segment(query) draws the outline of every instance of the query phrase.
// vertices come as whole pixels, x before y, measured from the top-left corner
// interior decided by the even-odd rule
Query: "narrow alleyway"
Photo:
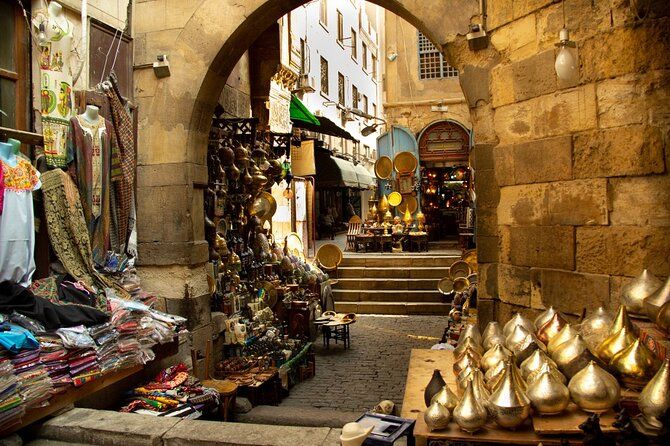
[[[291,390],[291,395],[282,402],[282,406],[298,406],[363,412],[370,409],[382,400],[387,399],[394,401],[398,407],[402,402],[408,364],[411,348],[429,348],[440,340],[446,323],[446,317],[436,316],[401,316],[359,315],[359,320],[351,327],[351,348],[345,351],[341,344],[335,345],[331,343],[330,349],[326,350],[318,338],[316,343],[317,363],[316,378],[305,381]]]

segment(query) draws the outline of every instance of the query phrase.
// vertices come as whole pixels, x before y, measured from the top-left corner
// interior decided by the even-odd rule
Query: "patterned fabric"
[[[5,188],[16,192],[23,191],[34,191],[39,181],[39,177],[36,169],[26,160],[22,158],[17,158],[17,165],[13,167],[5,163],[0,161],[2,168],[3,183]]]
[[[117,90],[112,85],[107,85],[104,89],[109,99],[111,110],[111,115],[115,130],[120,154],[121,179],[115,183],[116,193],[116,204],[118,212],[118,233],[119,243],[125,247],[129,236],[129,221],[131,210],[133,195],[135,167],[135,146],[133,126],[130,115],[123,104]]]
[[[5,189],[4,182],[4,169],[0,168],[0,214],[1,216],[3,211],[4,205],[4,187]]]

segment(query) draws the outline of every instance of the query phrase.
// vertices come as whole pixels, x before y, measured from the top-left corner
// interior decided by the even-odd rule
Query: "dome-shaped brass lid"
[[[644,304],[644,300],[660,288],[663,282],[645,268],[640,275],[621,289],[621,302],[631,314],[640,315],[645,315]]]

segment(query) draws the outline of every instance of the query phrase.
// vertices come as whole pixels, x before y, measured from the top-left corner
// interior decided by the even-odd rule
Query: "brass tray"
[[[273,196],[269,193],[264,191],[259,196],[254,202],[252,206],[251,213],[252,215],[256,215],[259,219],[264,220],[271,220],[277,209],[277,205],[276,201]]]
[[[390,179],[393,171],[393,161],[387,156],[381,156],[376,160],[374,167],[374,172],[378,179]]]
[[[387,199],[390,206],[396,207],[400,205],[401,204],[403,199],[402,195],[399,192],[395,191],[389,194]]]
[[[402,201],[398,207],[399,211],[404,214],[407,209],[409,209],[410,214],[414,214],[418,208],[418,204],[417,199],[412,195],[406,194],[402,196]]]
[[[418,161],[414,154],[408,151],[404,151],[397,154],[394,159],[393,163],[395,171],[399,173],[413,173],[416,169],[418,165]]]

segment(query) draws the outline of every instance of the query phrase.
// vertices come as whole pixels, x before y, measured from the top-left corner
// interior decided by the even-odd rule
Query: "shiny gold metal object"
[[[474,370],[468,377],[467,381],[473,383],[473,388],[475,396],[482,404],[486,407],[490,398],[490,393],[484,382],[484,373],[480,370]]]
[[[661,308],[659,312],[655,321],[657,326],[666,332],[670,332],[670,302],[666,302]]]
[[[661,308],[665,303],[670,302],[670,277],[669,275],[664,284],[658,289],[644,300],[644,306],[645,312],[651,321],[655,321]]]
[[[508,371],[507,366],[511,361],[512,365],[511,370],[512,376],[516,384],[521,391],[525,391],[527,387],[526,383],[522,377],[518,367],[514,363],[514,359],[510,359],[505,362],[505,367],[504,372],[496,376],[487,383],[491,393],[495,392],[497,390],[498,386],[502,384],[504,378],[504,374]]]
[[[528,386],[526,394],[529,399],[534,410],[538,413],[544,415],[553,415],[561,413],[568,406],[570,399],[570,394],[567,386],[548,371],[544,371]]]
[[[513,332],[516,325],[520,325],[524,327],[528,332],[534,333],[535,329],[533,322],[523,316],[519,313],[517,313],[503,326],[503,334],[506,338]]]
[[[539,369],[531,373],[526,380],[528,386],[534,382],[538,378],[541,373],[547,372],[553,375],[556,379],[560,381],[564,384],[567,384],[567,378],[560,371],[557,366],[547,363],[543,365]]]
[[[479,345],[481,345],[482,341],[482,337],[479,330],[478,326],[475,324],[467,324],[465,328],[463,328],[459,336],[457,344],[460,345],[464,339],[469,337]]]
[[[399,173],[412,173],[417,169],[418,163],[416,156],[411,152],[407,151],[403,151],[394,156],[393,164],[395,171]]]
[[[395,207],[399,206],[402,201],[402,196],[399,192],[395,191],[393,192],[392,192],[388,195],[388,199],[389,205]]]
[[[543,312],[538,316],[535,318],[534,323],[536,330],[538,330],[552,318],[557,312],[554,308],[555,307],[551,306]]]
[[[517,364],[519,364],[531,355],[534,351],[539,349],[546,350],[546,346],[542,342],[538,340],[534,334],[527,331],[523,326],[517,325],[514,330],[506,340],[506,346],[515,356]]]
[[[596,352],[597,348],[609,335],[613,324],[613,320],[611,316],[603,307],[600,307],[583,320],[580,328],[580,332],[590,350],[594,353]]]
[[[445,429],[448,425],[451,418],[451,414],[449,410],[444,406],[437,402],[433,402],[427,409],[424,413],[424,420],[430,431],[440,430]]]
[[[524,380],[527,380],[529,375],[534,372],[540,369],[544,364],[548,364],[556,366],[556,363],[541,349],[536,350],[527,358],[521,363],[520,368],[521,375]]]
[[[481,345],[474,341],[472,338],[468,337],[458,344],[456,348],[454,349],[453,353],[456,360],[460,359],[460,358],[468,348],[479,353],[480,357],[484,353]]]
[[[539,340],[546,344],[552,339],[558,335],[558,334],[567,322],[561,314],[557,312],[551,319],[542,326],[540,328],[537,333],[537,336]]]
[[[387,156],[381,156],[376,160],[374,167],[374,172],[378,179],[389,179],[393,171],[393,161]]]
[[[619,401],[620,395],[620,387],[615,377],[597,365],[594,361],[590,361],[588,365],[573,376],[568,385],[572,400],[583,410],[587,412],[602,413],[610,409]]]
[[[469,380],[467,384],[463,397],[453,411],[453,416],[454,420],[462,430],[471,433],[475,432],[486,424],[488,416],[488,410],[476,395],[474,390],[475,384],[473,380]]]
[[[506,428],[515,428],[522,424],[530,415],[530,401],[518,384],[514,377],[513,364],[510,360],[508,363],[501,382],[491,396],[489,402],[489,406],[493,418],[499,426]]]
[[[459,394],[463,392],[472,373],[480,369],[470,366],[469,366],[462,370],[457,377],[457,389]]]
[[[506,367],[506,361],[502,361],[490,368],[484,373],[484,379],[487,386],[490,390],[491,386],[489,385],[494,379],[494,378],[503,373]]]
[[[637,315],[644,315],[644,300],[660,288],[663,282],[646,269],[644,269],[640,276],[639,276],[621,289],[621,302],[627,309],[630,314]]]
[[[458,396],[452,392],[448,385],[446,383],[439,392],[433,396],[431,400],[431,404],[437,402],[439,403],[451,411],[455,408],[459,401]]]
[[[660,366],[660,362],[649,349],[637,338],[634,343],[630,345],[618,353],[614,355],[610,364],[616,371],[620,379],[625,386],[634,390],[641,390],[644,386],[655,374]]]
[[[483,340],[482,343],[483,346],[486,351],[490,350],[495,344],[500,343],[504,344],[505,339],[503,335],[502,329],[497,321],[493,321],[488,323],[482,335]]]
[[[638,333],[632,322],[625,306],[620,305],[614,320],[610,327],[609,334],[610,335],[617,333],[621,328],[626,327],[629,333]]]
[[[645,385],[638,398],[638,405],[640,410],[648,424],[659,429],[663,427],[660,418],[664,416],[670,408],[670,358],[667,358],[652,379]]]
[[[481,359],[480,366],[486,371],[495,366],[500,362],[510,357],[512,354],[507,348],[500,344],[496,344],[490,349],[485,352]]]
[[[547,345],[547,350],[550,355],[554,353],[557,348],[563,343],[571,339],[579,333],[571,324],[567,323],[563,328]]]
[[[505,345],[510,350],[514,345],[524,341],[531,332],[528,329],[521,325],[515,325],[513,330],[509,334],[506,338]]]
[[[591,361],[596,358],[590,352],[582,337],[578,334],[570,340],[559,346],[552,357],[559,369],[569,378],[573,377],[576,373],[582,369]]]
[[[608,365],[616,354],[635,342],[636,338],[625,326],[617,332],[607,337],[597,348],[597,356]]]
[[[482,357],[472,350],[468,349],[461,357],[458,361],[454,362],[453,369],[454,375],[458,375],[463,370],[469,366],[474,368],[478,368]]]

